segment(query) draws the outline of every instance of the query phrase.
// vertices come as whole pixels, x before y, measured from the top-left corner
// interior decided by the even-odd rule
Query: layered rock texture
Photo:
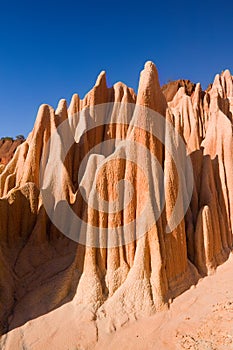
[[[65,100],[61,100],[56,111],[48,105],[41,105],[33,130],[24,143],[18,147],[11,161],[6,165],[0,165],[0,233],[1,263],[0,276],[1,334],[8,333],[2,339],[2,349],[20,348],[39,349],[45,346],[47,336],[63,332],[67,332],[67,340],[61,339],[56,345],[56,349],[75,348],[92,348],[102,333],[116,330],[127,322],[166,308],[171,300],[197,282],[202,277],[211,273],[229,257],[232,247],[233,213],[233,139],[232,122],[233,100],[233,78],[228,70],[216,76],[212,87],[203,92],[199,83],[195,85],[187,81],[172,83],[161,90],[156,69],[153,63],[147,62],[141,75],[137,94],[121,82],[107,88],[105,73],[101,73],[93,89],[81,100],[78,95],[74,95],[68,108]],[[91,209],[81,196],[77,175],[82,159],[94,145],[110,139],[133,140],[147,147],[157,158],[164,172],[165,184],[165,207],[155,224],[145,235],[129,243],[110,248],[89,247],[71,240],[62,234],[50,220],[44,207],[40,192],[40,164],[48,154],[48,142],[51,135],[67,119],[71,130],[80,129],[81,136],[70,149],[66,157],[61,190],[74,211],[86,221],[101,227],[108,227],[130,221],[139,215],[146,190],[148,185],[140,170],[129,162],[112,161],[111,154],[108,163],[97,154],[91,166],[87,165],[82,181],[89,183],[91,193],[96,173],[95,167],[104,161],[105,165],[97,183],[100,194],[104,200],[109,201],[115,196],[114,185],[124,178],[134,185],[134,196],[128,208],[115,215]],[[85,134],[86,127],[79,123],[77,112],[102,104],[114,102],[146,107],[157,112],[170,122],[185,142],[187,155],[192,159],[194,182],[192,198],[185,216],[171,233],[166,233],[166,226],[176,201],[178,186],[177,172],[173,161],[162,142],[131,124],[118,124],[113,109],[108,117],[112,122],[111,126],[101,125]],[[40,316],[46,327],[41,342],[36,338],[37,330],[32,321]],[[75,332],[71,332],[68,326],[69,321],[74,324]],[[52,310],[57,321],[53,322],[49,315]],[[150,165],[146,172],[150,183]],[[54,348],[52,341],[48,348]],[[146,111],[143,119],[147,122]],[[29,338],[26,334],[31,329]]]

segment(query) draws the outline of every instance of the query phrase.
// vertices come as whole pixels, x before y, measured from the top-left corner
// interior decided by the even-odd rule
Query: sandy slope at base
[[[90,310],[83,314],[79,306],[75,305],[75,301],[70,302],[51,312],[28,322],[24,325],[13,330],[2,338],[0,346],[2,350],[22,349],[33,350],[82,350],[86,349],[137,350],[157,349],[162,350],[186,349],[197,350],[233,350],[233,253],[226,263],[219,267],[214,275],[202,279],[197,286],[192,288],[175,299],[168,310],[143,319],[127,324],[116,332],[108,334],[103,330],[99,331],[100,338],[96,346],[97,329]]]
[[[188,349],[193,350],[228,350],[233,349],[233,255],[231,254],[229,260],[217,269],[216,273],[201,280],[196,287],[192,288],[175,299],[171,305],[169,311],[165,311],[148,318],[139,320],[125,326],[114,334],[109,335],[100,340],[95,349],[128,350],[145,350],[149,349],[160,350]]]

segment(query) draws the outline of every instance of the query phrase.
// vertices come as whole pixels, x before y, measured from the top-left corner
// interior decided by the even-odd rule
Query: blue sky
[[[19,134],[27,135],[33,126],[39,105],[45,102],[55,107],[60,98],[65,98],[69,101],[73,93],[77,92],[82,98],[93,85],[100,70],[106,70],[109,86],[120,80],[136,90],[140,71],[147,60],[152,60],[158,68],[161,84],[174,79],[185,78],[196,82],[200,81],[205,88],[213,79],[215,74],[228,67],[233,73],[233,37],[232,33],[233,5],[232,1],[125,1],[43,1],[0,1],[0,101],[1,105],[0,118],[0,136],[15,136]]]

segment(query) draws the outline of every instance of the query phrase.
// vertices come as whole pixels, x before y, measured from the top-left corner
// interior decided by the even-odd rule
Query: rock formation
[[[15,152],[18,146],[24,142],[24,140],[23,138],[19,138],[15,140],[14,140],[10,138],[4,138],[0,139],[0,165],[6,165],[12,159]]]
[[[81,100],[78,95],[74,95],[68,108],[65,100],[61,100],[56,111],[48,105],[41,105],[33,130],[23,144],[18,147],[12,160],[6,165],[0,167],[0,197],[1,273],[0,278],[1,334],[10,332],[8,338],[3,337],[2,349],[10,349],[17,340],[22,345],[25,341],[15,329],[36,318],[47,314],[52,310],[63,310],[62,319],[73,313],[77,314],[78,330],[76,346],[90,348],[104,332],[110,332],[120,327],[128,321],[166,308],[171,300],[197,282],[199,278],[213,272],[216,267],[227,259],[232,248],[233,212],[233,178],[231,174],[233,159],[232,113],[233,107],[233,79],[228,70],[217,76],[208,92],[202,91],[200,84],[195,85],[185,81],[178,82],[161,90],[156,69],[153,63],[147,62],[141,75],[137,94],[121,82],[108,89],[104,71],[100,74],[93,89]],[[51,157],[49,139],[66,119],[71,131],[77,128],[81,137],[70,149],[66,156],[62,176],[62,189],[54,188],[62,193],[75,212],[87,222],[103,228],[128,222],[139,215],[148,185],[140,169],[128,162],[106,157],[102,172],[97,174],[96,168],[104,159],[97,153],[93,160],[88,161],[81,182],[90,187],[87,204],[81,196],[77,175],[81,162],[92,147],[107,140],[114,139],[136,141],[149,149],[157,158],[164,172],[165,184],[165,207],[155,224],[139,239],[110,248],[85,246],[65,237],[51,221],[46,212],[40,193],[40,162]],[[166,234],[166,226],[176,201],[179,186],[177,172],[171,156],[162,142],[132,124],[118,123],[113,110],[103,110],[113,124],[99,126],[86,132],[88,125],[83,126],[77,116],[80,111],[107,103],[121,103],[149,108],[170,122],[185,142],[187,155],[192,161],[194,182],[192,198],[185,216],[170,233]],[[131,183],[135,190],[130,206],[116,214],[107,214],[89,207],[93,200],[93,184],[95,180],[101,197],[108,202],[115,196],[113,185],[123,179]],[[188,192],[188,173],[184,173],[185,185]],[[146,172],[150,182],[151,168],[149,164]],[[116,152],[124,152],[124,148],[116,147]],[[38,348],[27,343],[29,350]],[[148,119],[145,111],[144,119],[145,125]],[[64,309],[70,303],[70,309]],[[174,147],[179,148],[178,141]]]
[[[184,87],[185,89],[185,93],[189,96],[191,96],[195,89],[195,84],[190,81],[191,80],[187,80],[179,79],[181,80],[171,81],[161,87],[162,91],[165,96],[167,101],[169,102],[172,100],[179,89],[180,87]]]

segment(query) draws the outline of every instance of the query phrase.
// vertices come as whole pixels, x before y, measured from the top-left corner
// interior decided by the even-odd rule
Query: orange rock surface
[[[24,140],[22,139],[10,140],[12,139],[4,139],[4,138],[0,140],[0,165],[6,165],[13,157],[16,150],[19,145],[23,143]]]
[[[157,70],[152,62],[147,62],[141,74],[137,94],[121,82],[107,88],[105,73],[100,74],[93,89],[81,100],[78,95],[74,95],[68,108],[65,100],[61,100],[56,110],[46,104],[41,106],[33,129],[24,143],[18,147],[11,161],[6,165],[0,165],[0,223],[1,249],[0,290],[2,349],[12,349],[17,343],[23,350],[23,343],[29,349],[41,349],[41,344],[34,336],[41,322],[49,323],[44,339],[49,339],[47,349],[92,348],[100,338],[120,328],[129,321],[144,317],[167,308],[170,301],[198,282],[201,277],[211,274],[218,266],[227,260],[232,249],[233,215],[233,179],[232,175],[233,155],[232,113],[233,107],[233,79],[229,71],[217,75],[209,92],[202,91],[200,84],[195,85],[185,81],[181,84],[173,84],[171,89],[167,86],[163,93],[160,87]],[[44,207],[40,192],[40,169],[41,161],[48,151],[48,142],[51,136],[66,119],[71,129],[84,130],[79,141],[72,146],[66,156],[61,189],[54,184],[55,191],[61,191],[76,213],[86,221],[103,228],[121,224],[135,218],[140,212],[148,184],[144,179],[142,173],[129,162],[114,161],[105,167],[98,178],[94,165],[103,160],[97,155],[93,162],[88,164],[82,181],[91,189],[87,204],[79,193],[77,173],[83,158],[94,145],[113,138],[136,141],[145,146],[156,156],[164,172],[165,186],[165,207],[155,224],[144,236],[127,244],[109,248],[96,248],[77,243],[64,236],[50,220]],[[170,122],[185,142],[187,154],[191,159],[193,167],[194,186],[191,201],[185,216],[171,233],[166,234],[166,226],[177,198],[178,185],[177,172],[171,157],[164,144],[139,128],[121,124],[101,125],[96,129],[85,133],[85,127],[74,116],[84,109],[102,104],[119,102],[148,108],[157,112]],[[134,196],[128,208],[115,215],[92,209],[87,205],[94,200],[92,187],[96,177],[100,196],[108,202],[115,196],[113,185],[123,178],[131,182],[135,189]],[[149,166],[144,170],[150,181],[151,171]],[[184,173],[184,182],[188,192],[188,175]],[[111,110],[110,120],[115,121],[114,110]],[[56,335],[64,330],[66,336]],[[142,121],[147,122],[146,111]],[[72,322],[74,326],[69,328],[67,322]],[[17,330],[22,329],[23,337]],[[178,141],[174,146],[179,149]]]

